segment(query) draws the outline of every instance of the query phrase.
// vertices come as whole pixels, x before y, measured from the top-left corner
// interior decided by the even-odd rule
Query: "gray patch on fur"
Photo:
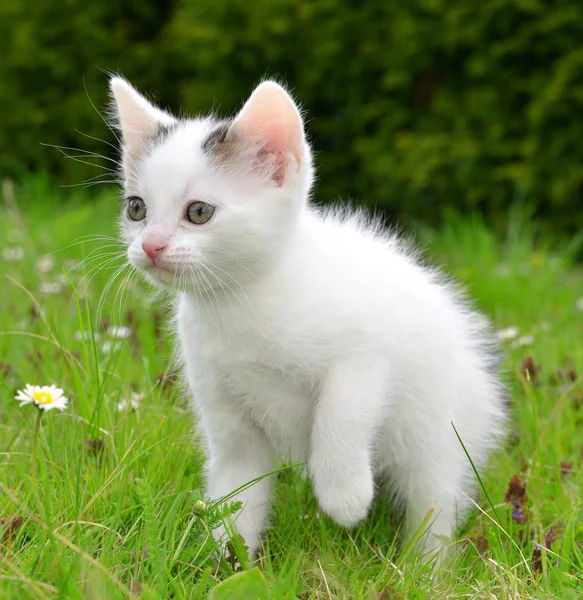
[[[221,145],[225,142],[231,126],[231,121],[226,120],[219,123],[211,132],[206,139],[202,144],[202,149],[207,153],[212,152],[216,147]]]
[[[226,120],[218,123],[203,142],[201,147],[204,153],[221,164],[232,163],[240,155],[241,147],[237,135],[232,129],[233,120]]]
[[[156,147],[164,143],[170,136],[176,130],[180,124],[178,120],[169,125],[163,124],[159,124],[155,132],[148,137],[148,140],[152,147]]]

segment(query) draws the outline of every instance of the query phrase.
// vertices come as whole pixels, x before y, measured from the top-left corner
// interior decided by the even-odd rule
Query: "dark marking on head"
[[[219,146],[225,143],[231,126],[231,121],[223,121],[217,125],[202,144],[202,148],[205,153],[211,153]]]
[[[218,123],[203,142],[202,147],[203,152],[213,159],[222,164],[229,164],[235,162],[241,151],[241,146],[240,141],[236,133],[232,128],[233,120],[226,120]]]
[[[148,140],[152,147],[158,146],[164,143],[173,132],[177,129],[179,125],[179,121],[176,121],[170,124],[159,124],[154,132],[150,135]]]

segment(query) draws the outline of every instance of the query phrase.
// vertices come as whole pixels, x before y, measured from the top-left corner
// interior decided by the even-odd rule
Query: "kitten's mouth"
[[[175,275],[175,271],[168,267],[163,265],[150,262],[144,267],[146,271],[153,273],[161,273]]]

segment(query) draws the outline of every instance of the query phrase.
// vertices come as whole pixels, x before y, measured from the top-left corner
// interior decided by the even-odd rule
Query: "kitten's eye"
[[[190,204],[187,209],[186,214],[188,220],[194,224],[203,224],[208,222],[215,212],[215,207],[204,202],[198,201]]]
[[[134,221],[141,221],[146,217],[147,208],[145,203],[140,197],[133,196],[128,199],[128,203],[127,212],[129,218]]]

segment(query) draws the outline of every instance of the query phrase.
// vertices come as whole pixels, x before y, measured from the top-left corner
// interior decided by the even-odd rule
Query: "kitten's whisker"
[[[106,258],[116,256],[122,258],[125,254],[122,250],[109,252],[102,252],[99,254],[94,254],[98,251],[101,251],[114,246],[105,246],[93,251],[87,256],[82,259],[72,267],[66,271],[67,273],[71,273],[79,270],[89,265],[102,258]]]
[[[93,255],[97,252],[108,249],[109,248],[119,248],[118,252],[121,256],[122,255],[124,254],[122,245],[117,243],[110,243],[98,247],[90,251],[81,261],[85,260]]]
[[[119,146],[122,147],[122,143],[115,131],[97,108],[91,99],[88,92],[86,85],[85,79],[83,77],[83,82],[86,95],[91,105],[111,132],[115,138]]]
[[[110,277],[101,294],[97,305],[96,314],[96,322],[101,322],[103,311],[107,297],[112,286],[115,281],[123,271],[124,267],[119,267]]]
[[[124,282],[124,286],[122,292],[122,296],[120,302],[123,303],[124,299],[124,295],[127,290],[131,288],[132,292],[132,304],[136,303],[135,302],[135,281],[137,281],[137,277],[138,273],[137,269],[133,265],[128,265],[130,268],[130,272],[127,281],[128,282]],[[120,316],[120,323],[121,321],[121,314]]]
[[[106,177],[111,178],[112,174],[108,172],[106,173],[100,173],[94,176],[88,178],[82,182],[77,184],[72,184],[61,187],[70,187],[74,185],[76,186],[86,184],[95,181],[99,181],[103,180],[99,178],[104,178]]]
[[[111,270],[116,269],[117,265],[115,264],[114,259],[109,259],[111,260],[107,261],[102,265],[98,265],[94,266],[91,270],[87,272],[84,276],[77,284],[77,288],[82,288],[88,290],[91,283],[98,273],[103,272],[111,272]]]
[[[178,288],[180,292],[186,291],[186,286],[184,290],[182,290],[182,285],[184,280],[184,285],[185,283],[184,279],[185,269],[185,265],[181,265],[181,270],[180,275]]]
[[[123,325],[122,318],[123,302],[123,298],[126,288],[129,279],[132,271],[130,271],[124,275],[122,280],[118,287],[114,298],[113,305],[113,312],[115,312],[118,306],[118,315],[117,322],[120,326]]]
[[[199,264],[215,278],[221,290],[223,297],[226,297],[232,310],[234,314],[237,314],[237,310],[235,306],[232,301],[231,296],[234,296],[243,309],[244,314],[246,309],[245,307],[236,293],[227,283],[209,268],[204,261]],[[221,315],[222,317],[222,310]]]
[[[115,272],[109,279],[101,295],[97,308],[97,322],[100,322],[102,311],[104,307],[105,301],[109,292],[115,281],[128,266],[127,263],[125,263],[115,271]]]
[[[177,271],[175,268],[173,275],[172,288],[173,290],[174,288],[176,279]]]
[[[87,161],[74,156],[69,154],[63,150],[56,146],[48,144],[41,144],[43,145],[55,148],[59,152],[66,157],[77,162],[91,166],[99,168],[110,173],[115,176],[117,175],[116,171],[108,167]]]
[[[231,275],[225,271],[221,268],[215,265],[211,262],[207,260],[204,260],[200,263],[212,273],[220,284],[225,284],[224,285],[232,294],[237,300],[244,310],[246,309],[238,294],[223,280],[216,275],[207,265],[210,265],[210,267],[215,268],[224,273],[232,279],[237,285],[243,295],[244,296],[248,306],[251,310],[254,315],[257,316],[255,309],[250,301],[248,296],[243,288],[237,280]]]
[[[113,306],[115,312],[115,307],[118,302],[118,297],[119,295],[118,314],[118,322],[120,326],[123,325],[122,314],[124,303],[123,305],[124,296],[130,284],[133,277],[135,268],[131,265],[127,265],[130,269],[129,273],[125,276],[122,282],[119,286],[115,297]]]
[[[69,248],[75,245],[86,243],[94,241],[114,241],[121,245],[123,244],[119,241],[116,237],[98,234],[93,234],[91,235],[81,236],[63,248],[54,251],[49,254],[54,254],[60,252]]]
[[[82,187],[85,189],[87,189],[94,186],[104,184],[115,185],[119,185],[121,181],[117,180],[103,180],[85,184],[80,184],[68,186],[59,186],[62,187]]]
[[[107,259],[108,264],[111,259],[123,258],[123,254],[118,252],[105,252],[94,256],[88,257],[84,259],[78,263],[73,267],[67,271],[68,274],[79,271],[83,272],[86,268],[92,265],[95,265],[98,261]],[[97,266],[101,266],[98,263]]]
[[[91,270],[92,276],[85,282],[85,278],[77,284],[76,288],[80,290],[88,291],[92,281],[99,272],[103,272],[108,273],[115,269],[115,265],[111,265],[105,268],[95,267]]]
[[[216,302],[216,306],[217,312],[221,320],[223,328],[225,328],[225,323],[223,314],[220,306],[220,302],[216,292],[204,273],[201,271],[197,271],[197,274],[203,279],[206,284],[205,288],[209,290],[212,294]],[[209,294],[209,299],[211,303],[212,308],[212,301]],[[213,318],[213,322],[216,328],[216,323]]]
[[[121,178],[114,179],[116,180],[111,179],[111,173],[107,172],[108,173],[101,173],[95,176],[91,177],[80,183],[60,185],[60,187],[64,188],[83,187],[89,187],[92,185],[103,183],[115,183],[119,184],[123,183]],[[105,177],[109,179],[101,179]]]
[[[216,321],[214,320],[213,313],[212,300],[208,291],[206,287],[201,285],[196,272],[190,264],[189,267],[195,291],[200,298],[202,303],[206,310],[215,328],[218,328]],[[206,295],[207,303],[204,299],[204,295]]]
[[[118,257],[112,255],[110,258],[104,257],[97,257],[85,266],[82,278],[79,280],[78,285],[84,285],[88,286],[95,275],[100,271],[107,271],[112,268],[117,267]],[[90,278],[86,283],[84,281]]]
[[[85,133],[77,129],[74,129],[76,132],[90,139],[104,143],[109,146],[117,152],[119,151],[118,147],[117,147],[113,144],[107,141],[102,139]]]
[[[101,184],[114,184],[119,185],[123,183],[122,179],[118,178],[111,178],[114,176],[110,172],[102,173],[94,177],[88,179],[80,183],[68,184],[63,184],[58,187],[65,188],[72,188],[81,187],[86,188]],[[98,179],[100,178],[108,178],[106,179]]]
[[[214,264],[210,261],[205,259],[205,263],[211,266],[212,267],[217,269],[226,275],[237,284],[237,285],[242,292],[245,293],[244,290],[236,278],[226,271],[220,267]]]
[[[259,280],[258,276],[254,273],[245,265],[234,255],[228,252],[222,248],[216,248],[215,251],[217,251],[222,254],[232,259],[256,280]]]
[[[54,145],[48,144],[42,144],[59,150],[67,150],[74,151],[82,153],[78,155],[72,154],[68,155],[72,158],[97,158],[105,160],[114,163],[116,166],[121,167],[121,163],[118,161],[103,155],[90,151],[78,148],[63,146]]]

